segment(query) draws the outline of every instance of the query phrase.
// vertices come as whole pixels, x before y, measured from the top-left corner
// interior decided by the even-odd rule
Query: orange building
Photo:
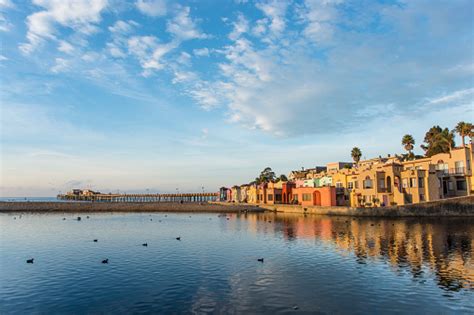
[[[303,206],[336,206],[336,188],[331,186],[327,186],[325,187],[314,188],[312,187],[300,187],[292,189],[293,203],[299,204]]]

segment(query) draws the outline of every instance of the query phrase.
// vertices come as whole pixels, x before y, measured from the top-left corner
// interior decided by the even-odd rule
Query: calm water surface
[[[414,219],[392,220],[337,218],[272,214],[229,215],[156,213],[150,214],[88,214],[68,214],[13,214],[0,214],[0,314],[61,313],[256,313],[469,313],[474,311],[474,221],[469,219],[427,220]],[[27,264],[26,259],[35,257],[34,264]],[[109,264],[100,263],[108,257]],[[73,220],[81,215],[82,221]],[[264,263],[256,261],[263,257]]]

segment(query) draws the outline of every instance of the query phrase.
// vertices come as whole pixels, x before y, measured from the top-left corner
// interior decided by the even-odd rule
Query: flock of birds
[[[26,260],[26,263],[31,264],[35,263],[34,262],[34,258],[31,258]],[[102,260],[102,264],[108,264],[109,262],[109,258]],[[264,258],[258,258],[257,261],[262,263],[264,262]],[[181,241],[181,236],[179,236],[175,238],[177,241]],[[83,220],[82,219],[79,215],[76,220],[79,221]],[[147,247],[148,247],[148,243],[143,243],[142,246]],[[218,217],[224,216],[228,218],[225,219],[229,220],[229,219],[225,214],[223,215],[218,215]],[[93,242],[98,242],[98,239],[93,239]],[[85,217],[88,219],[91,217],[87,216]],[[61,219],[64,220],[66,220],[66,218]],[[267,221],[270,223],[271,223],[271,221]],[[13,218],[16,220],[16,217]],[[167,215],[164,216],[167,217]],[[190,218],[192,217],[190,216],[189,216]],[[152,221],[152,219],[149,220]],[[161,220],[158,221],[161,222]],[[21,219],[21,214],[20,217]]]

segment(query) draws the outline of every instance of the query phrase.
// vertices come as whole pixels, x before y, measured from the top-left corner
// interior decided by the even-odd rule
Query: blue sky
[[[250,181],[267,165],[278,173],[338,161],[350,160],[350,149],[358,145],[366,158],[403,152],[400,141],[407,132],[415,136],[417,152],[427,129],[435,124],[451,128],[460,120],[473,121],[474,72],[473,5],[471,1],[348,1],[340,0],[258,1],[74,0],[38,0],[26,1],[0,0],[1,191],[2,196],[51,196],[74,187],[88,187],[104,191],[198,191],[214,191],[221,185],[241,184]]]

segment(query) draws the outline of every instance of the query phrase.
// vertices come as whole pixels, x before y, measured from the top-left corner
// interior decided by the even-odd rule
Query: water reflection
[[[473,255],[474,233],[474,220],[465,218],[433,219],[412,218],[408,219],[381,219],[314,216],[310,215],[304,216],[299,215],[266,213],[255,215],[243,215],[249,222],[249,229],[256,233],[268,233],[270,228],[272,233],[281,235],[286,241],[291,242],[298,239],[307,240],[318,240],[329,243],[343,253],[350,252],[354,254],[359,264],[365,264],[370,259],[380,259],[390,264],[393,268],[394,272],[409,271],[415,279],[423,279],[426,268],[436,275],[437,283],[442,289],[449,291],[458,291],[463,289],[474,290],[474,268]],[[260,224],[272,220],[275,224],[271,226]]]

